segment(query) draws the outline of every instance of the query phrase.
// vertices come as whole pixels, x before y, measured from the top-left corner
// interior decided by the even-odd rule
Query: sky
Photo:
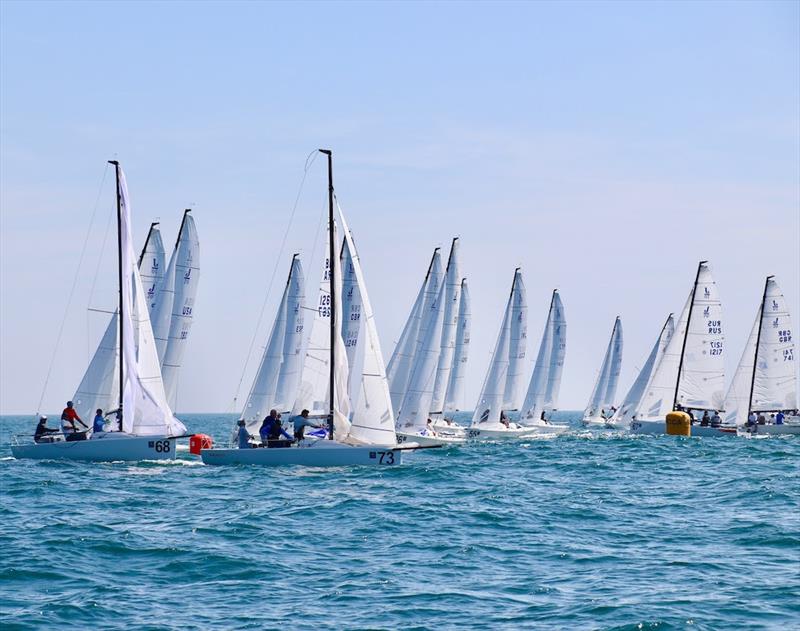
[[[800,307],[800,2],[617,3],[503,3],[15,2],[0,3],[0,414],[57,411],[74,393],[108,318],[90,310],[114,307],[113,175],[105,161],[118,158],[127,173],[137,239],[143,241],[151,221],[160,220],[165,243],[174,241],[183,208],[192,207],[201,241],[201,277],[192,332],[181,375],[178,412],[238,412],[252,380],[293,252],[301,252],[309,279],[316,232],[326,198],[324,161],[314,160],[301,187],[307,155],[318,147],[333,149],[336,192],[356,239],[387,362],[426,270],[432,249],[461,236],[461,269],[470,282],[473,319],[464,408],[471,409],[478,397],[516,265],[522,265],[529,302],[528,363],[535,358],[553,288],[560,288],[569,325],[560,407],[582,410],[588,398],[617,314],[625,328],[620,398],[635,377],[669,312],[682,309],[700,259],[710,259],[724,304],[727,373],[731,377],[755,316],[766,275],[775,274],[797,319]],[[280,247],[297,197],[297,207],[285,245]]]

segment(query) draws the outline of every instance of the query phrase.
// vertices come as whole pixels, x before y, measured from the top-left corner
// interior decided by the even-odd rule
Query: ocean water
[[[668,629],[800,629],[800,439],[629,437],[620,433],[576,431],[558,438],[418,452],[397,468],[206,468],[187,454],[174,463],[103,464],[15,461],[8,448],[11,433],[32,430],[31,417],[2,417],[0,427],[0,622],[3,629]],[[187,426],[222,441],[229,437],[234,415],[185,415]]]

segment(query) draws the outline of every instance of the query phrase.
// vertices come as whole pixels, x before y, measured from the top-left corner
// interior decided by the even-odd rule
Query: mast
[[[293,264],[295,260],[299,255],[299,253],[294,253],[292,257],[292,261],[290,265],[289,275],[288,276],[286,284],[287,286],[290,284],[292,277],[294,269],[294,265]]]
[[[453,254],[453,250],[456,242],[458,239],[458,237],[454,237],[452,240],[451,244],[450,253],[449,252],[448,258],[447,265],[445,269],[445,273],[449,270],[452,259]],[[430,267],[429,270],[430,272]]]
[[[709,261],[701,261],[698,265],[696,277],[692,291],[691,298],[684,336],[682,344],[673,402],[673,410],[675,410],[678,404],[678,393],[684,359],[685,349],[688,337],[692,314],[693,310],[697,286],[699,280],[699,276],[702,266]]]
[[[177,249],[181,239],[182,233],[186,220],[186,218],[191,209],[185,209],[179,229],[177,238],[175,244],[174,248]]]
[[[437,246],[434,250],[432,257],[429,263],[429,266],[426,272],[424,283],[427,283],[431,270],[432,270],[432,266],[436,256],[436,254],[440,249],[441,248]],[[448,261],[448,267],[449,265],[449,259]]]
[[[329,209],[328,218],[329,244],[329,263],[330,303],[330,356],[329,387],[330,401],[328,435],[329,440],[333,440],[334,436],[335,379],[335,337],[336,333],[335,282],[335,267],[333,258],[335,254],[334,221],[333,202],[334,193],[332,169],[332,150],[319,149],[320,153],[327,155],[328,171],[328,193]]]
[[[121,219],[120,169],[118,161],[114,160],[108,162],[115,167],[116,189],[117,225],[118,249],[118,281],[119,303],[119,410],[117,418],[119,431],[123,430],[123,406],[124,384],[123,368],[124,364],[124,336],[123,298],[122,294],[123,288],[122,236]]]
[[[750,389],[747,414],[748,418],[751,412],[753,395],[753,390],[757,365],[757,361],[763,322],[764,309],[769,281],[775,276],[767,276],[765,283],[759,315],[759,320],[757,336],[753,361],[753,367],[751,377]]]
[[[142,262],[154,228],[159,225],[159,222],[152,222],[150,227],[143,247],[138,261],[138,266],[141,267]]]

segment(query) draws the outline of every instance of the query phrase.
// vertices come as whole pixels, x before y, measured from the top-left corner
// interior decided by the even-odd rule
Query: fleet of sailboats
[[[205,464],[397,465],[407,449],[457,446],[468,440],[526,439],[541,434],[562,434],[569,425],[554,423],[565,359],[567,326],[561,295],[554,289],[526,393],[521,392],[526,371],[528,302],[521,268],[515,270],[497,338],[468,428],[460,424],[472,318],[468,284],[461,272],[458,237],[453,239],[445,266],[439,248],[435,248],[422,283],[389,362],[385,365],[362,267],[351,232],[334,194],[331,151],[319,150],[327,156],[329,209],[324,263],[318,288],[309,300],[301,257],[294,253],[269,336],[240,417],[249,435],[257,435],[271,409],[285,415],[307,414],[322,429],[300,436],[285,450],[253,438],[248,445],[202,449],[200,456]],[[178,400],[178,379],[194,317],[199,277],[199,238],[191,210],[186,210],[168,263],[158,221],[151,224],[139,257],[134,256],[130,204],[125,176],[118,162],[113,162],[117,186],[118,266],[119,300],[72,400],[81,418],[91,418],[97,408],[116,415],[111,431],[88,433],[89,440],[64,440],[62,436],[39,442],[15,440],[11,450],[17,458],[60,458],[95,461],[175,458],[175,440],[189,435],[173,412]],[[724,392],[724,331],[721,299],[708,261],[700,261],[687,301],[677,318],[670,313],[619,407],[614,407],[622,363],[623,337],[621,318],[617,317],[581,422],[588,427],[629,430],[635,434],[665,434],[667,413],[684,410],[703,422],[692,424],[692,435],[800,434],[794,340],[787,303],[773,275],[767,277],[753,326],[728,391]]]

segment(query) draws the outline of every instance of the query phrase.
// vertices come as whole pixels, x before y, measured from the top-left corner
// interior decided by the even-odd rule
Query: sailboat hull
[[[599,416],[594,417],[584,417],[582,420],[582,424],[584,427],[603,428],[607,427],[607,420]]]
[[[639,420],[631,422],[630,426],[630,430],[632,434],[655,435],[666,435],[666,420],[654,419],[656,420]],[[691,427],[691,436],[704,437],[736,436],[737,432],[735,427],[718,427],[702,426],[694,423]]]
[[[446,447],[464,444],[466,440],[465,436],[445,435],[437,434],[436,436],[432,436],[410,433],[396,432],[398,444],[414,443],[422,447],[437,446]]]
[[[744,428],[740,428],[739,432],[742,434],[763,435],[800,435],[800,418],[796,421],[798,422],[786,423],[778,425],[774,424],[760,425],[755,426],[755,431],[751,432]]]
[[[495,440],[516,440],[530,437],[536,434],[535,429],[523,427],[501,428],[491,428],[469,427],[467,430],[467,438],[472,441]]]
[[[51,460],[67,460],[97,462],[155,460],[172,460],[176,458],[175,439],[162,436],[131,436],[114,432],[99,438],[80,441],[62,441],[46,443],[12,444],[11,449],[15,458],[22,459]]]
[[[402,451],[391,447],[365,446],[352,446],[325,440],[320,440],[305,446],[277,449],[263,448],[241,449],[206,449],[201,451],[201,458],[204,464],[221,466],[226,465],[247,465],[270,466],[295,465],[320,467],[361,465],[389,467],[402,464]]]

